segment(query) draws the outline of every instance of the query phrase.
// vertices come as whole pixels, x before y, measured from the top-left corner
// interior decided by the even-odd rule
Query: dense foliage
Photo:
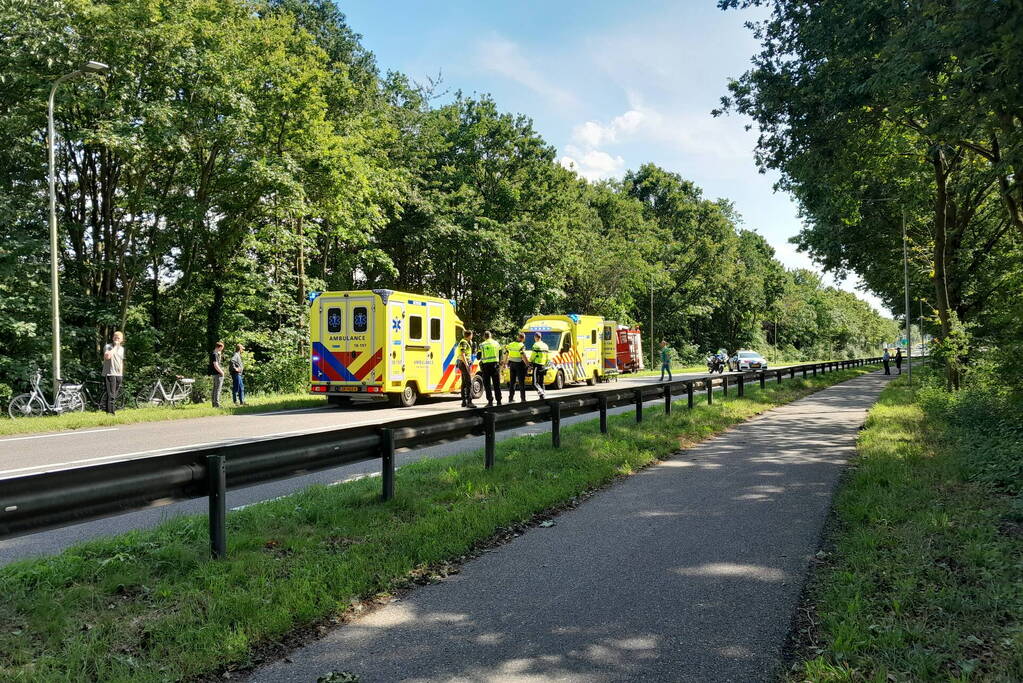
[[[988,345],[1016,346],[1023,330],[1023,311],[1018,293],[1023,289],[1023,13],[1018,2],[891,2],[887,0],[719,0],[722,7],[769,6],[771,17],[753,26],[762,47],[749,71],[732,84],[723,106],[751,116],[760,126],[759,163],[782,172],[781,186],[796,195],[808,224],[798,238],[798,245],[835,272],[854,271],[897,312],[903,310],[901,227],[904,221],[909,241],[911,310],[919,299],[927,304],[931,329],[943,340],[966,331]],[[963,345],[958,360],[948,354],[948,384],[958,387]]]
[[[590,184],[555,162],[555,151],[524,116],[504,113],[490,97],[457,94],[447,102],[398,73],[381,74],[332,0],[9,0],[0,5],[0,341],[0,388],[22,380],[33,366],[48,367],[49,256],[46,214],[45,98],[53,81],[90,58],[111,64],[110,75],[77,77],[62,85],[57,97],[57,181],[64,353],[66,376],[80,377],[96,367],[101,345],[115,328],[126,331],[130,377],[157,365],[197,373],[214,339],[244,343],[257,354],[248,383],[258,389],[293,389],[305,380],[306,295],[314,290],[391,287],[455,298],[468,325],[508,333],[533,312],[580,311],[628,322],[645,322],[653,288],[656,334],[679,348],[738,347],[776,342],[795,357],[856,352],[894,338],[895,328],[854,297],[823,285],[811,272],[786,272],[762,237],[745,228],[727,200],[709,201],[691,181],[649,164],[619,180]]]

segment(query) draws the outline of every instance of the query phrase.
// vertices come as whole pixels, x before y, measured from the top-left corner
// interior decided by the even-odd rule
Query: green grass
[[[379,478],[363,479],[335,486],[317,486],[285,498],[251,506],[228,515],[228,559],[209,560],[206,517],[177,518],[156,528],[79,545],[55,557],[24,561],[0,569],[0,681],[157,681],[194,678],[252,664],[255,650],[304,626],[347,613],[355,602],[408,585],[447,562],[457,561],[507,526],[520,523],[763,411],[866,371],[858,369],[769,385],[764,392],[751,386],[745,399],[719,397],[711,407],[702,402],[689,412],[681,401],[670,417],[649,408],[639,426],[630,412],[609,418],[609,436],[600,434],[595,420],[564,428],[561,449],[551,448],[549,436],[511,438],[498,444],[496,469],[485,471],[481,451],[402,466],[396,476],[396,498],[381,503]]]
[[[229,393],[225,398],[226,403],[220,408],[213,408],[209,402],[174,406],[153,406],[119,410],[113,417],[103,412],[93,411],[58,415],[11,419],[4,413],[0,421],[0,436],[9,435],[71,430],[126,424],[225,415],[255,413],[320,406],[325,405],[325,398],[297,393],[246,397],[246,406],[231,405]]]
[[[965,479],[970,452],[943,437],[944,427],[920,408],[903,379],[889,385],[871,412],[858,443],[858,457],[835,502],[835,528],[829,540],[834,547],[808,588],[813,624],[804,635],[804,650],[791,675],[792,680],[831,681],[1023,681],[1023,525],[1023,518],[1010,497]]]

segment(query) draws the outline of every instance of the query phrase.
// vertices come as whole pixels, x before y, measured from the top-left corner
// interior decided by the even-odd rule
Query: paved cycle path
[[[857,431],[888,378],[876,372],[835,386],[749,420],[717,437],[630,477],[559,517],[552,528],[536,528],[465,566],[460,574],[409,593],[404,598],[347,625],[252,675],[254,681],[314,681],[333,670],[354,672],[362,683],[401,681],[773,681],[781,661],[781,652],[840,472],[855,449]]]

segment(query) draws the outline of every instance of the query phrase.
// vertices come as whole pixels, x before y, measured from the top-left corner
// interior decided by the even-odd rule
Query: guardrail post
[[[722,374],[722,395],[726,397],[728,396],[728,376]]]
[[[780,384],[782,383],[783,371],[781,370],[777,370],[776,373],[776,381],[779,385]]]
[[[813,376],[816,377],[818,373],[817,372],[817,365],[815,362],[812,367],[813,372]]]
[[[807,368],[804,364],[801,369],[802,369],[802,378],[805,379],[806,379],[807,375]]]
[[[395,450],[395,442],[393,430],[389,428],[382,428],[380,431],[381,440],[382,462],[382,479],[383,485],[382,498],[385,502],[394,498],[394,488],[395,466],[394,458]]]
[[[745,384],[744,379],[744,374],[740,374],[738,377],[737,394],[740,398],[744,397],[745,392],[744,385]]]
[[[487,411],[483,416],[485,435],[485,469],[493,469],[495,462],[496,438],[496,417],[494,413]]]
[[[691,411],[694,407],[694,385],[693,381],[689,381],[686,383],[687,391],[687,395],[688,407]]]
[[[600,394],[598,397],[598,405],[600,417],[600,431],[603,435],[608,433],[607,412],[608,403],[606,394]]]
[[[672,409],[671,384],[665,384],[663,388],[664,406],[666,415],[670,415]]]
[[[642,421],[642,411],[643,407],[642,394],[642,390],[637,388],[634,392],[635,403],[636,419],[637,424]]]
[[[795,379],[795,371],[796,373],[795,367],[791,367],[789,370],[790,374],[790,379]]]
[[[713,383],[712,378],[708,378],[704,380],[707,396],[707,404],[712,406],[713,402]]]
[[[209,503],[209,530],[211,555],[215,559],[222,559],[226,557],[226,458],[221,455],[207,456],[207,468]]]
[[[766,389],[766,371],[761,369],[759,376],[759,381],[761,390]]]
[[[560,432],[561,424],[561,418],[560,403],[556,401],[553,401],[548,404],[551,412],[552,438],[552,446],[559,449],[561,445],[561,436]]]

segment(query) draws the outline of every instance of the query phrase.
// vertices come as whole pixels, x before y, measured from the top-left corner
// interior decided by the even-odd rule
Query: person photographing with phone
[[[123,341],[123,332],[115,331],[112,336],[112,341],[104,347],[102,370],[106,399],[103,408],[109,415],[114,415],[116,411],[116,401],[121,390],[123,382],[124,352]]]

